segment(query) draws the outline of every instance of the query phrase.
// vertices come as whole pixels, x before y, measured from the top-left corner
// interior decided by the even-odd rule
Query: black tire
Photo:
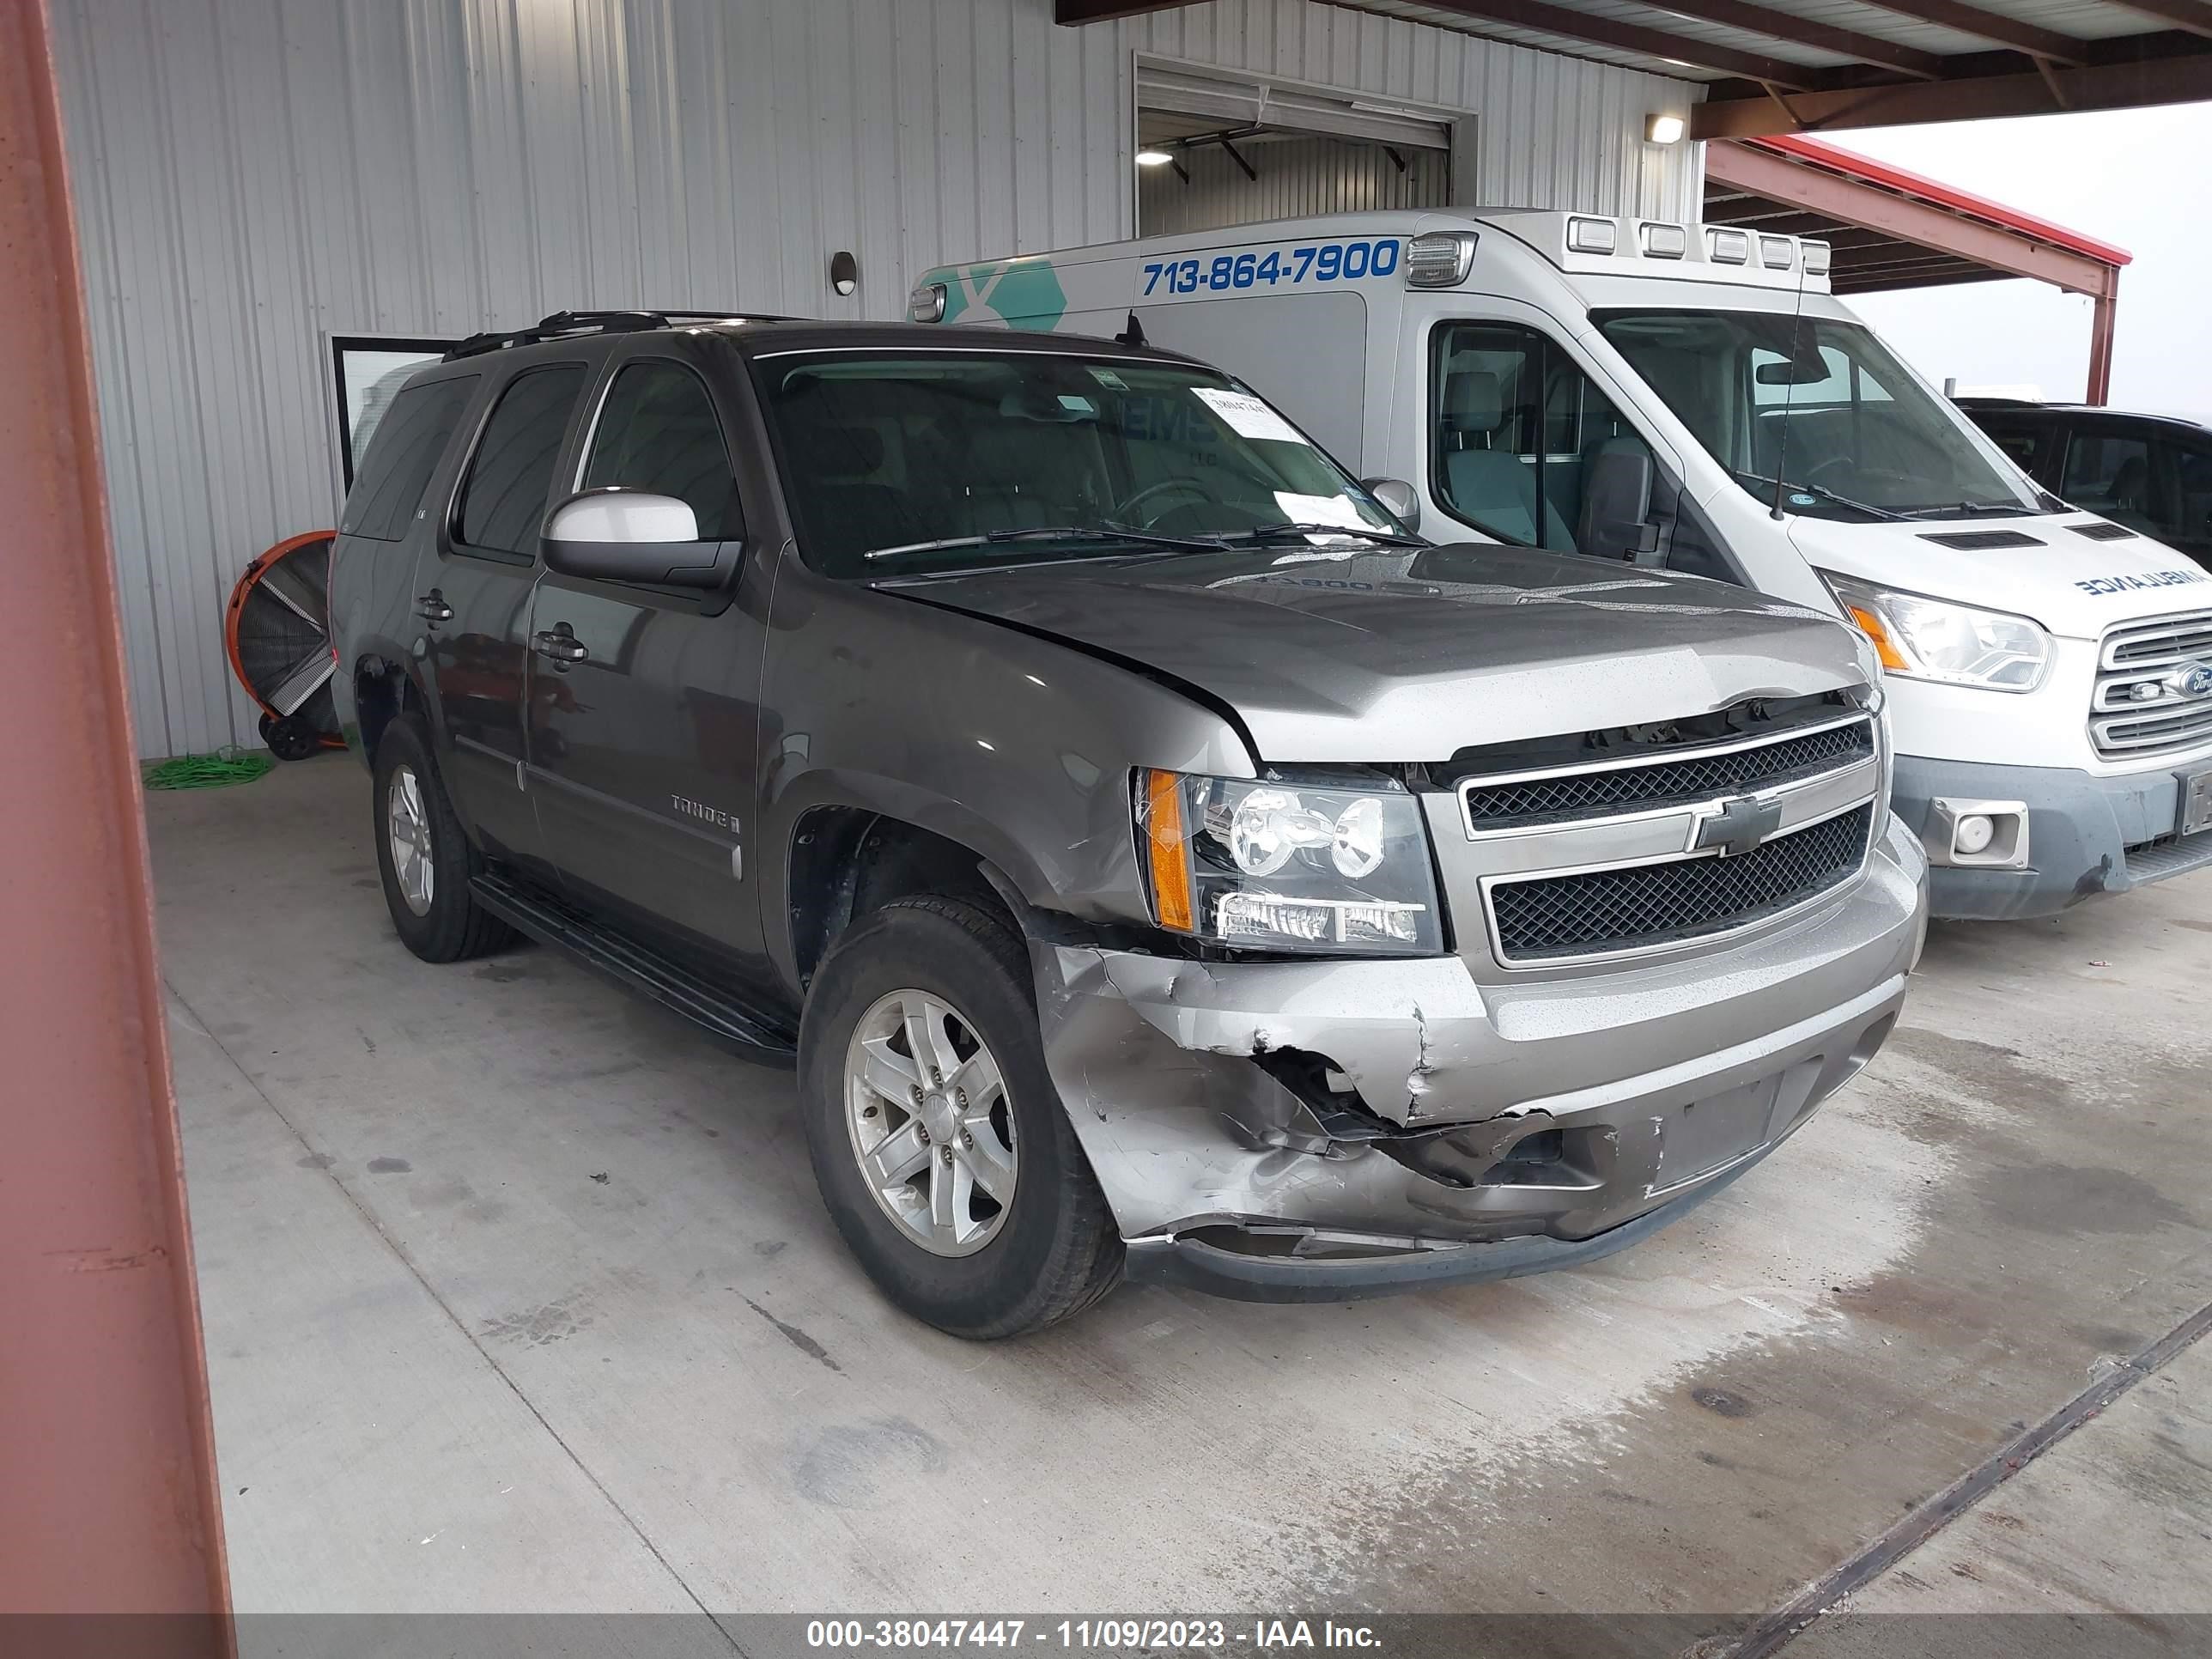
[[[313,726],[295,716],[266,720],[262,732],[264,742],[277,759],[288,762],[303,760],[316,753],[321,747],[320,737]]]
[[[398,718],[387,726],[375,749],[372,805],[373,836],[386,904],[399,937],[417,957],[432,963],[451,963],[490,953],[514,943],[516,935],[507,924],[480,907],[471,894],[468,879],[481,868],[480,857],[468,841],[446,794],[426,738],[412,720]],[[419,911],[404,893],[395,860],[391,823],[394,782],[404,769],[413,778],[427,836],[430,882],[426,907]]]
[[[803,1018],[799,1047],[800,1102],[806,1138],[823,1200],[845,1242],[878,1286],[903,1310],[956,1336],[986,1340],[1034,1332],[1090,1306],[1120,1282],[1124,1256],[1120,1234],[1045,1065],[1025,946],[1001,921],[972,903],[925,896],[895,902],[855,924],[841,937],[813,980]],[[997,1058],[1019,1151],[1012,1199],[996,1232],[971,1255],[939,1256],[913,1240],[884,1212],[862,1175],[848,1127],[844,1092],[847,1049],[860,1021],[884,996],[904,990],[922,992],[947,1002]]]

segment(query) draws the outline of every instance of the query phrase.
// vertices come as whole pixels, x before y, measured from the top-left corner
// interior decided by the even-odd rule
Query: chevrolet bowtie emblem
[[[1723,857],[1752,852],[1780,827],[1781,806],[1777,801],[1762,802],[1752,796],[1738,796],[1697,809],[1689,851],[1717,850]]]

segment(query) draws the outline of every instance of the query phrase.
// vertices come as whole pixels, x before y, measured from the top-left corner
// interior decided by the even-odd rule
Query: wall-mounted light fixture
[[[1174,159],[1170,153],[1161,149],[1147,148],[1138,151],[1134,157],[1135,163],[1141,167],[1157,167],[1169,164]]]
[[[840,251],[833,253],[829,268],[829,281],[835,293],[841,296],[850,296],[858,287],[859,271],[855,256],[848,251]]]
[[[1670,145],[1679,142],[1684,137],[1686,130],[1684,118],[1678,114],[1665,112],[1654,112],[1647,116],[1644,136],[1647,142],[1657,145]]]

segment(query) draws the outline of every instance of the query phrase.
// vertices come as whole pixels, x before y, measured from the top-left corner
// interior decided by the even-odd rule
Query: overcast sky
[[[2017,208],[2130,251],[2136,258],[2121,273],[2112,398],[2113,405],[2212,416],[2212,104],[1841,132],[1832,142]],[[2076,400],[2084,394],[2091,301],[2029,281],[2007,281],[1852,297],[1848,302],[1934,383],[1955,376],[1963,386],[2033,386],[2051,400]]]

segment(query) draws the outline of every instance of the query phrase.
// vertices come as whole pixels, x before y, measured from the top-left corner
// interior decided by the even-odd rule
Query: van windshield
[[[1926,392],[1865,326],[1827,318],[1762,312],[1601,310],[1591,314],[1606,338],[1738,483],[1763,504],[1778,501],[1785,512],[1850,521],[2024,515],[2045,510],[2033,488],[1994,462],[1954,409]]]
[[[1166,544],[1209,550],[1354,535],[1395,541],[1405,531],[1365,490],[1260,398],[1208,372],[1171,365],[1035,353],[957,352],[867,356],[830,352],[756,360],[806,561],[826,574],[852,578],[1128,553]]]

